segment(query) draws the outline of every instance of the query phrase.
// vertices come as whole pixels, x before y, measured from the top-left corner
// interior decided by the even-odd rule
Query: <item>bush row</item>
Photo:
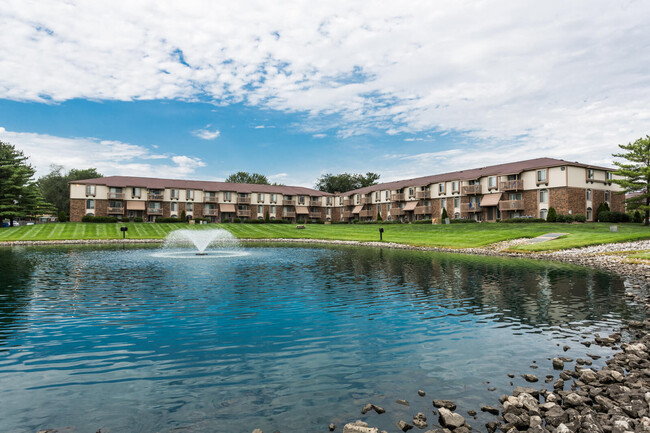
[[[86,215],[82,217],[82,222],[95,223],[117,223],[118,221],[119,220],[115,217],[107,216],[96,216]]]
[[[598,213],[597,218],[599,222],[623,223],[632,221],[629,214],[613,211],[603,211]]]

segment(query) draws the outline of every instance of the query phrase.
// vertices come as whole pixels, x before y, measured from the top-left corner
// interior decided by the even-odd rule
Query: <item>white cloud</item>
[[[282,182],[289,177],[288,173],[278,173],[276,174],[270,175],[268,176],[268,180],[272,182]]]
[[[313,134],[313,138],[321,139],[327,137],[327,134],[323,133],[316,133],[318,134]]]
[[[28,162],[36,169],[36,176],[39,177],[49,173],[51,164],[60,165],[67,169],[75,168],[79,169],[93,167],[105,175],[112,175],[191,178],[197,169],[206,165],[200,158],[182,155],[165,155],[151,153],[146,147],[117,141],[101,140],[94,138],[71,138],[33,133],[8,131],[0,126],[0,140],[12,144],[30,158]]]
[[[434,4],[427,1],[394,2],[386,1],[350,2],[339,0],[317,3],[307,0],[292,2],[290,14],[279,1],[245,0],[238,2],[174,2],[157,0],[73,3],[56,1],[10,0],[0,3],[0,98],[44,102],[83,98],[107,100],[162,99],[209,100],[218,105],[242,103],[278,110],[309,113],[309,120],[327,117],[327,127],[334,126],[342,139],[380,129],[390,134],[455,131],[484,144],[514,143],[568,153],[576,149],[599,152],[606,145],[630,141],[647,133],[650,57],[644,54],[650,35],[650,3],[630,0],[518,1],[499,0],[488,2],[464,0]],[[196,131],[204,139],[218,138],[218,131]]]
[[[207,129],[201,129],[199,130],[193,131],[193,135],[205,140],[212,140],[217,138],[221,135],[219,130],[215,130],[211,131]]]

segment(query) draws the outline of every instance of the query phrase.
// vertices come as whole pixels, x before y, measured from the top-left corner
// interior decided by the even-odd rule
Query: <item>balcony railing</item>
[[[120,200],[124,199],[125,194],[123,193],[109,192],[108,194],[108,198],[111,199],[116,199]]]
[[[431,198],[431,191],[419,191],[417,192],[416,193],[416,198],[419,199],[426,199]]]
[[[519,190],[523,189],[523,180],[508,180],[510,181],[505,181],[499,182],[499,189],[502,191],[515,190]]]
[[[345,218],[353,218],[353,215],[351,211],[343,211],[342,213],[342,217]]]
[[[309,217],[312,218],[321,218],[321,213],[319,212],[315,212],[311,211],[310,213],[309,211]]]
[[[403,193],[400,193],[396,194],[391,194],[391,201],[405,201],[405,194]]]
[[[481,185],[479,184],[475,184],[477,185],[471,185],[463,186],[462,189],[463,194],[468,195],[472,195],[481,194],[482,192]]]
[[[432,213],[432,207],[430,206],[417,206],[414,210],[414,214],[419,215],[428,215]]]
[[[391,208],[390,213],[393,216],[400,216],[405,214],[405,213],[404,209],[400,208]]]
[[[319,207],[323,205],[322,204],[321,200],[312,200],[309,202],[309,206]]]
[[[359,213],[359,217],[368,218],[370,218],[376,216],[376,214],[371,210],[361,210]]]
[[[163,212],[162,208],[148,208],[148,209],[147,213],[150,215],[162,215],[163,213]]]
[[[360,204],[372,204],[372,198],[370,197],[362,197],[360,200]]]
[[[251,200],[250,197],[237,197],[237,203],[240,204],[250,204]]]
[[[481,208],[480,204],[474,203],[461,203],[461,212],[481,212],[482,210],[482,206]]]
[[[204,202],[207,203],[216,203],[217,201],[217,196],[215,195],[205,195],[204,198]]]
[[[350,199],[344,199],[343,202],[343,206],[352,206],[353,204],[352,200]]]
[[[120,206],[121,207],[108,207],[107,209],[107,213],[110,214],[123,214],[124,210],[124,208]]]
[[[294,200],[285,200],[287,199],[283,200],[283,205],[286,206],[294,206],[296,205],[296,201]]]
[[[288,211],[283,213],[283,218],[294,218],[296,215],[296,213],[292,211]]]
[[[249,210],[242,210],[238,209],[237,212],[237,216],[240,217],[250,217],[251,213],[251,211]]]
[[[203,211],[203,215],[206,216],[216,216],[217,214],[217,209],[204,209]]]
[[[164,194],[148,193],[148,200],[155,200],[159,201],[164,199]]]
[[[517,210],[519,210],[524,209],[524,205],[523,200],[507,200],[503,201],[499,201],[499,207],[500,211]]]

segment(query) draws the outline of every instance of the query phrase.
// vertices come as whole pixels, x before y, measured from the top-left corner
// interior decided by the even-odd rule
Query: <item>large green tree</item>
[[[33,178],[35,171],[27,162],[27,157],[12,145],[0,141],[0,220],[9,219],[12,226],[14,220],[29,216],[36,216],[53,211],[52,206],[45,202]]]
[[[375,185],[380,177],[379,174],[369,172],[364,175],[360,174],[356,174],[344,173],[335,175],[333,174],[326,174],[317,179],[316,184],[316,189],[331,193],[345,192],[373,185]]]
[[[627,194],[632,193],[636,193],[625,200],[629,209],[638,209],[645,213],[645,226],[649,225],[650,213],[650,136],[646,135],[646,138],[640,138],[633,142],[626,145],[618,145],[624,152],[613,154],[614,157],[626,160],[622,162],[616,161],[614,163],[619,169],[613,173],[624,178],[611,180],[623,188],[623,192]]]
[[[53,204],[59,212],[64,212],[68,214],[70,206],[70,197],[69,182],[78,180],[104,177],[95,168],[81,169],[72,169],[65,173],[63,166],[57,165],[52,165],[50,173],[38,179],[38,186],[43,196],[46,201]]]
[[[266,176],[258,173],[252,173],[240,171],[239,172],[229,175],[224,182],[235,183],[260,184],[268,185],[270,184]]]

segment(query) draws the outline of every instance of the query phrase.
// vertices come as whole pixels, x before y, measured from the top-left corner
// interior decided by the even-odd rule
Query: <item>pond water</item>
[[[0,418],[3,432],[32,432],[47,428],[76,431],[149,432],[251,432],[254,428],[285,433],[326,431],[332,421],[341,429],[345,421],[360,419],[395,432],[398,419],[410,420],[419,410],[431,417],[432,398],[455,400],[462,415],[483,403],[497,405],[498,396],[523,383],[520,373],[553,374],[548,358],[559,355],[584,356],[586,351],[608,356],[611,349],[580,346],[581,336],[613,331],[623,318],[638,316],[638,312],[624,301],[624,283],[620,278],[591,269],[534,261],[367,248],[296,247],[273,245],[250,245],[234,253],[205,259],[160,253],[159,248],[83,247],[1,248],[0,255]],[[367,401],[387,408],[387,414],[359,414]],[[481,414],[468,422],[479,429],[492,417]],[[396,405],[395,399],[408,399],[411,407]],[[427,397],[417,396],[418,388],[427,391]],[[594,364],[603,365],[605,356]]]

